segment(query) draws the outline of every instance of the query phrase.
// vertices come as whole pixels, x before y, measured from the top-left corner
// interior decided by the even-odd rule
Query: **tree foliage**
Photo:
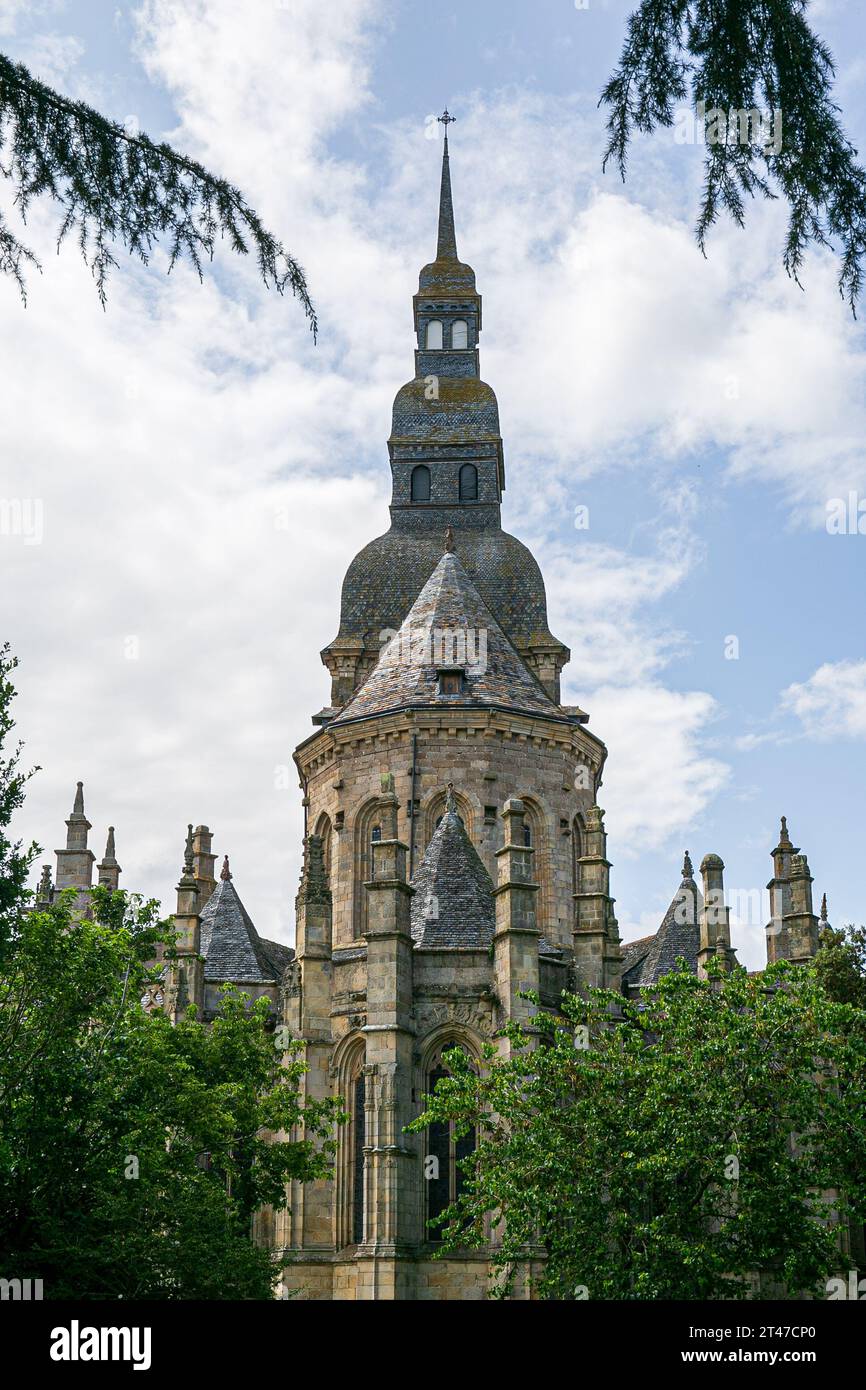
[[[531,1033],[513,1025],[506,1029],[513,1055],[504,1059],[488,1044],[480,1071],[457,1049],[446,1056],[451,1075],[440,1081],[414,1131],[436,1121],[454,1123],[457,1134],[476,1129],[478,1147],[464,1163],[464,1190],[444,1218],[442,1252],[486,1244],[496,1235],[497,1292],[504,1294],[532,1255],[540,1255],[537,1291],[554,1299],[739,1299],[820,1289],[838,1262],[835,1220],[866,1217],[866,1013],[830,1001],[810,972],[782,964],[753,979],[740,969],[726,978],[702,981],[683,970],[669,975],[637,1002],[597,989],[582,997],[563,995],[560,1015],[536,1014]]]
[[[818,977],[828,995],[839,1003],[847,1003],[860,1010],[866,1010],[866,928],[850,924],[840,929],[825,927],[821,933],[818,953],[815,958],[815,966]]]
[[[853,309],[862,288],[866,233],[866,175],[838,120],[838,107],[831,98],[835,68],[829,49],[810,27],[806,17],[807,0],[643,0],[630,16],[620,60],[602,93],[601,102],[608,107],[608,144],[604,160],[614,159],[624,177],[632,134],[672,126],[678,103],[704,104],[704,112],[737,113],[755,109],[781,112],[784,133],[779,148],[756,137],[742,140],[739,125],[706,145],[704,186],[696,233],[701,250],[721,208],[743,225],[746,197],[775,197],[777,188],[790,206],[783,260],[788,273],[797,281],[809,243],[837,247],[840,257],[839,289]]]
[[[218,236],[226,239],[237,254],[254,253],[264,283],[282,294],[287,287],[302,305],[314,335],[318,324],[302,267],[263,225],[238,189],[165,143],[155,143],[144,134],[133,134],[84,103],[68,100],[34,77],[26,67],[0,54],[0,173],[13,183],[15,204],[25,219],[33,200],[45,194],[62,209],[57,245],[73,232],[95,279],[100,300],[105,304],[108,273],[117,263],[114,252],[120,245],[147,265],[153,248],[163,241],[169,249],[169,270],[183,255],[189,258],[201,278],[204,259],[212,259]],[[39,267],[35,256],[0,216],[0,272],[10,274],[26,299],[25,267]]]
[[[7,642],[0,650],[0,966],[22,908],[28,899],[27,878],[38,850],[35,843],[23,850],[21,842],[10,840],[8,832],[13,814],[23,805],[26,783],[37,769],[22,771],[20,764],[22,746],[20,742],[8,749],[9,736],[15,727],[11,706],[16,692],[10,678],[18,663]]]
[[[251,1220],[263,1205],[285,1206],[287,1181],[323,1178],[330,1174],[336,1104],[301,1100],[300,1080],[305,1068],[293,1049],[265,1029],[266,1000],[250,1009],[244,996],[227,988],[217,1019],[206,1028],[191,1014],[173,1027],[164,1013],[145,1013],[139,999],[154,974],[145,963],[166,931],[154,903],[98,887],[93,893],[94,920],[73,918],[67,893],[56,906],[25,916],[0,986],[0,1264],[8,1277],[41,1278],[48,1298],[269,1298],[279,1266],[276,1257],[251,1241]]]

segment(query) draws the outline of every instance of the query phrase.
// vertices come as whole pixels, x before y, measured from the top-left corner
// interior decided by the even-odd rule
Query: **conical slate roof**
[[[697,973],[698,955],[700,944],[699,917],[703,900],[693,876],[691,861],[686,851],[681,883],[655,935],[625,945],[622,982],[629,988],[640,987],[652,984],[675,969],[677,958],[684,957],[692,973]]]
[[[272,984],[280,981],[283,972],[295,954],[291,948],[261,938],[237,894],[226,865],[221,878],[201,913],[201,954],[205,958],[204,977],[206,981],[228,981]]]
[[[459,817],[450,795],[445,813],[430,842],[412,881],[415,892],[411,908],[411,930],[416,946],[436,949],[460,947],[487,948],[490,944],[494,933],[495,913],[492,882]]]
[[[478,593],[455,554],[445,552],[406,617],[396,637],[385,648],[375,668],[332,724],[336,725],[410,707],[439,706],[474,707],[481,705],[558,718],[564,717],[523,661]],[[446,694],[440,690],[439,671],[462,670],[462,687],[458,694]]]

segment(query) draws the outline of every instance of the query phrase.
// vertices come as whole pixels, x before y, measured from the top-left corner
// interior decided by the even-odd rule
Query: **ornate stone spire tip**
[[[452,527],[448,526],[445,533],[445,553],[454,553],[454,537]]]
[[[688,850],[686,850],[684,854],[684,858],[682,870],[682,875],[684,879],[689,879],[693,878],[693,865]]]
[[[194,862],[193,855],[193,826],[189,822],[185,844],[184,861],[184,875],[192,875]]]
[[[827,896],[825,892],[822,897],[820,912],[820,918],[821,922],[826,924],[828,921],[828,915]]]
[[[232,876],[229,865],[229,859],[226,853],[220,875],[221,880],[228,881],[232,879]]]
[[[454,792],[453,783],[448,783],[446,793],[446,801],[445,805],[446,813],[453,812],[457,813],[457,804]]]

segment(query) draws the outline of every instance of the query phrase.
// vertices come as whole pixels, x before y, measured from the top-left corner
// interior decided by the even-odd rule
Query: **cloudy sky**
[[[434,246],[440,138],[429,118],[446,104],[454,113],[452,168],[459,245],[485,298],[482,373],[498,394],[508,469],[503,524],[532,547],[546,575],[552,630],[573,649],[564,698],[584,707],[610,752],[602,795],[623,936],[654,930],[677,885],[683,849],[724,856],[728,888],[743,894],[765,886],[783,812],[837,921],[866,920],[861,872],[866,748],[865,535],[828,533],[828,502],[866,495],[864,330],[840,301],[831,257],[810,256],[801,292],[780,269],[784,208],[755,204],[743,232],[721,222],[704,261],[693,242],[702,150],[664,132],[635,146],[627,184],[600,169],[604,134],[596,97],[617,56],[631,0],[477,0],[461,7],[394,0],[153,0],[140,4],[0,0],[0,47],[59,88],[180,147],[233,181],[306,268],[322,326],[314,347],[299,307],[262,289],[253,269],[223,249],[203,286],[187,267],[121,265],[104,312],[73,244],[53,254],[54,210],[34,207],[27,232],[44,265],[22,309],[12,282],[1,282],[2,496],[41,503],[43,535],[0,534],[2,627],[19,657],[17,719],[30,761],[40,764],[17,830],[51,851],[61,844],[76,780],[83,779],[97,856],[112,822],[125,884],[173,904],[187,821],[209,823],[260,932],[290,941],[302,821],[291,754],[330,692],[318,652],[337,631],[340,583],[351,556],[388,525],[390,401],[412,371],[411,295]],[[866,148],[866,107],[857,0],[819,0],[813,20],[839,58],[838,95],[853,144]],[[748,965],[763,962],[762,922],[741,911],[733,942]]]

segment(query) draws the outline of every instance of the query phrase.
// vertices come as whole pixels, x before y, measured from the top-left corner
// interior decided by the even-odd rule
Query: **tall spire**
[[[457,259],[457,253],[450,174],[447,126],[457,118],[450,115],[446,107],[443,115],[437,118],[445,127],[440,193],[437,250],[436,260]]]

